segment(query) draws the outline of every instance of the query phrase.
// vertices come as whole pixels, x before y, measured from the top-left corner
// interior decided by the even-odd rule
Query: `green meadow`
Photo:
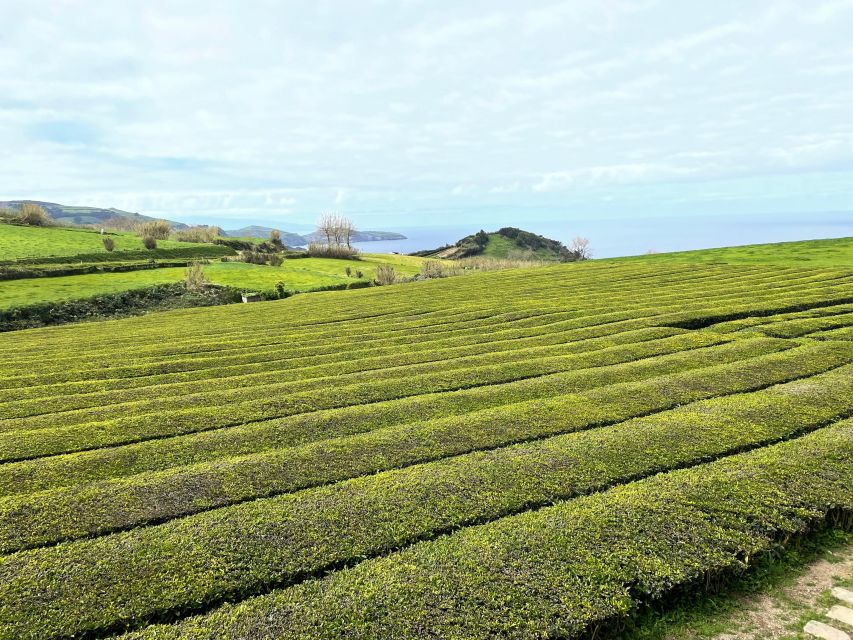
[[[209,283],[229,286],[247,291],[272,292],[280,281],[288,291],[297,292],[332,286],[372,281],[378,264],[390,264],[402,277],[418,274],[424,259],[398,255],[366,254],[359,261],[340,259],[312,258],[287,259],[278,267],[237,262],[214,262],[204,265],[204,273]],[[159,284],[179,283],[185,280],[186,267],[168,267],[113,273],[97,273],[0,281],[0,309],[23,306],[30,304],[78,299],[148,287]],[[354,277],[357,271],[363,272],[361,278]],[[348,267],[352,276],[345,275]]]
[[[103,236],[97,230],[56,227],[38,227],[0,223],[0,264],[18,262],[73,262],[77,261],[92,262],[175,257],[212,257],[232,254],[233,250],[217,245],[181,242],[169,240],[157,240],[157,249],[150,251],[145,249],[141,238],[131,232],[111,232]],[[104,236],[113,239],[115,247],[113,252],[107,252],[103,243]]]

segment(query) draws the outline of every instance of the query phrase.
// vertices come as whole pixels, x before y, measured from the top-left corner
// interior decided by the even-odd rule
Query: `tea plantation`
[[[819,528],[853,526],[853,255],[829,265],[725,264],[652,260],[605,261],[483,273],[352,291],[326,292],[263,303],[174,311],[127,319],[4,333],[0,341],[0,638],[246,639],[267,638],[546,638],[603,637],[638,608],[714,584]]]

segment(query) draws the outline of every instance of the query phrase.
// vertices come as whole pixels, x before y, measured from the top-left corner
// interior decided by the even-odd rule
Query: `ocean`
[[[594,256],[600,258],[642,254],[649,251],[664,252],[748,244],[853,236],[853,212],[804,213],[736,215],[629,218],[621,219],[584,219],[561,221],[540,221],[520,219],[514,226],[568,243],[576,236],[589,237]],[[388,228],[408,236],[405,240],[396,240],[354,243],[361,251],[374,253],[407,253],[451,244],[483,227],[487,231],[495,231],[499,225],[472,224],[464,226]]]

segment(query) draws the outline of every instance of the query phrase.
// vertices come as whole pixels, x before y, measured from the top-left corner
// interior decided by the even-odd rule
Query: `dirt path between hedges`
[[[712,636],[710,640],[785,640],[804,637],[798,623],[804,613],[818,606],[818,598],[833,586],[835,577],[850,579],[853,575],[853,545],[832,552],[833,562],[823,558],[813,563],[791,583],[786,586],[775,589],[770,593],[744,596],[738,604],[736,612],[726,615],[722,621],[730,631]],[[666,640],[690,640],[699,636],[669,635]]]

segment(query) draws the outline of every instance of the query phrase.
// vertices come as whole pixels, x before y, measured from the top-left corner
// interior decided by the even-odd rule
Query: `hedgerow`
[[[123,370],[118,362],[112,367],[98,367],[89,370],[91,374],[85,375],[79,370],[69,369],[65,362],[57,361],[55,374],[44,373],[34,376],[32,374],[19,377],[7,378],[6,386],[11,387],[29,386],[71,379],[103,377],[103,371],[109,371],[111,376],[131,376],[136,377],[174,371],[180,372],[202,368],[209,369],[238,362],[254,362],[263,361],[269,354],[262,352],[252,352],[236,356],[229,360],[213,357],[207,360],[201,358],[178,360],[169,360],[151,365],[136,365]],[[684,316],[684,312],[671,316],[651,317],[655,312],[644,310],[640,315],[640,319],[630,321],[631,313],[621,316],[625,322],[623,329],[664,324]],[[465,329],[464,334],[469,336],[468,341],[488,340],[488,334],[484,333],[481,328]],[[565,327],[595,325],[596,321],[589,318],[579,318],[574,321],[567,319]],[[324,347],[327,352],[340,352],[340,346],[332,344]],[[407,339],[392,339],[389,343],[400,344],[407,344]],[[802,293],[797,297],[798,303],[802,304]],[[310,353],[312,348],[308,347],[302,354]],[[775,304],[785,303],[785,300],[776,300]],[[597,322],[604,322],[607,318],[601,318]],[[458,335],[457,339],[462,339],[463,335]]]
[[[628,352],[619,348],[606,349],[586,355],[571,355],[480,367],[459,372],[439,372],[375,382],[365,382],[292,394],[278,398],[265,395],[259,399],[228,405],[226,412],[220,405],[129,416],[96,422],[11,431],[0,434],[0,460],[10,461],[71,452],[162,437],[358,404],[367,404],[403,397],[489,385],[565,371],[578,366],[599,366],[635,359],[638,351],[645,348],[643,342]],[[827,342],[796,350],[794,355],[780,354],[778,361],[787,364],[789,359],[803,358],[789,369],[838,366],[851,356],[853,344]],[[777,343],[769,348],[777,350],[791,345]],[[759,352],[768,347],[761,343],[753,345]]]
[[[172,471],[138,475],[125,480],[0,500],[0,553],[166,520],[217,506],[258,498],[450,456],[612,423],[649,410],[649,406],[624,401],[618,385],[607,389],[608,393],[590,392],[542,401],[528,401],[429,422],[419,422],[293,448],[179,468]],[[666,432],[673,436],[669,453],[675,452],[679,433],[716,428],[714,445],[725,443],[732,449],[783,437],[853,413],[853,366],[846,366],[834,371],[745,396],[719,398],[633,421],[609,434],[612,444],[621,441],[623,459],[608,458],[605,469],[595,467],[596,476],[628,464],[648,463],[650,446],[662,447]],[[666,380],[654,379],[643,385],[631,384],[631,391],[653,392],[667,385],[684,385],[684,376],[669,376]],[[655,427],[660,440],[654,445],[649,426]],[[786,430],[778,434],[769,428],[782,424]],[[498,469],[502,463],[499,455],[492,462]],[[629,429],[642,429],[639,439]],[[643,448],[635,454],[631,447]]]
[[[647,600],[728,569],[796,526],[804,529],[849,503],[850,423],[834,423],[851,414],[853,346],[847,325],[853,304],[853,273],[848,269],[603,262],[490,273],[220,308],[180,310],[140,318],[18,332],[0,337],[0,637],[101,637],[130,628],[152,637],[185,632],[190,637],[420,637],[542,636],[589,631]]]
[[[654,276],[654,284],[661,287],[660,295],[666,296],[671,292],[680,291],[701,290],[706,295],[717,286],[724,286],[733,280],[756,285],[780,281],[795,284],[805,280],[810,281],[818,276],[805,276],[801,273],[797,273],[795,278],[786,280],[787,274],[775,271],[761,273],[756,277],[745,277],[738,271],[734,279],[731,272],[723,273],[717,269],[708,269],[706,273],[697,273],[691,269],[687,278],[684,273],[689,269],[682,268],[674,273],[675,285],[668,285],[667,278],[654,271],[644,275],[640,274],[644,279]],[[587,296],[592,303],[600,301],[602,295],[606,296],[613,295],[614,287],[629,297],[633,295],[634,307],[638,298],[632,293],[632,287],[638,278],[637,269],[616,271],[611,268],[596,270],[596,282],[592,285],[567,279],[567,284],[571,286],[572,301],[581,307],[586,306],[583,300],[584,291],[590,292]],[[493,297],[497,297],[492,293],[502,291],[505,284],[508,291],[516,283],[502,274],[493,274],[496,286],[485,293],[479,285],[480,277],[475,276],[450,291],[443,290],[444,294],[460,294],[461,298],[454,302],[452,295],[442,307],[449,309],[458,308],[460,302],[464,302],[464,306],[469,306],[472,295],[477,295],[483,309],[488,309]],[[193,334],[199,336],[205,334],[226,337],[240,326],[241,318],[250,318],[257,313],[257,309],[233,310],[228,314],[229,323],[216,323],[216,331],[211,327],[194,327]],[[143,326],[135,326],[134,342],[144,341],[149,334],[154,331],[152,342],[157,342],[157,336],[162,337],[162,332],[167,330],[171,333],[180,326],[179,317],[172,317],[170,322],[149,321]],[[532,296],[528,299],[533,307],[540,306],[544,303],[553,304],[552,296],[560,290],[555,284],[553,276],[549,271],[537,280],[545,280],[550,290],[551,295],[544,299],[534,291],[529,279],[525,281],[526,289]],[[363,317],[368,321],[380,316],[387,317],[397,312],[384,304],[382,313],[377,313],[375,306],[370,306],[371,302],[380,296],[372,292],[368,292],[373,295],[362,295],[363,302],[367,303]],[[315,298],[310,306],[312,311],[324,314],[327,319],[323,324],[330,324],[329,320],[342,319],[338,314],[330,314],[323,300]],[[125,342],[120,335],[112,336],[99,335],[102,340],[96,345],[101,348],[117,346],[120,342]],[[259,328],[267,332],[281,325],[283,319],[289,316],[271,318],[267,313],[266,322]],[[291,320],[284,320],[285,325],[298,325],[302,331],[310,330],[312,324],[311,318],[300,315],[303,323],[295,323]],[[398,300],[394,300],[394,307],[405,311],[409,316],[412,312],[412,305],[400,305]],[[199,341],[183,336],[182,340],[199,345]],[[432,301],[428,298],[410,301],[416,304]],[[89,333],[85,328],[79,327],[78,337]],[[419,284],[416,289],[425,292],[431,288]],[[603,281],[602,274],[610,274],[611,282]],[[291,301],[291,306],[305,307],[297,301]],[[50,334],[59,338],[64,333],[55,331]],[[337,328],[345,331],[346,325]],[[234,325],[235,329],[231,329],[228,325]],[[583,276],[582,269],[578,274]],[[418,292],[411,293],[416,296]]]
[[[640,604],[653,602],[676,588],[703,585],[713,576],[742,569],[756,557],[819,524],[832,511],[849,521],[853,500],[849,487],[853,481],[853,422],[849,420],[795,440],[685,470],[671,472],[594,495],[474,527],[333,574],[168,626],[158,625],[121,637],[125,640],[263,638],[397,638],[574,637],[635,611]]]
[[[807,337],[822,340],[838,340],[853,341],[853,327],[844,327],[842,328],[827,330],[823,330],[808,334]]]
[[[165,397],[179,397],[195,394],[236,390],[236,396],[247,400],[244,388],[291,382],[290,390],[296,390],[295,384],[306,388],[331,384],[334,378],[351,379],[356,373],[360,379],[409,375],[430,369],[429,363],[442,361],[444,370],[467,368],[483,363],[517,360],[528,357],[580,353],[614,345],[635,343],[682,334],[683,330],[668,328],[653,328],[615,333],[620,327],[614,324],[597,330],[583,330],[554,331],[525,338],[514,338],[445,347],[440,343],[429,343],[433,348],[421,348],[405,351],[397,347],[385,348],[378,354],[373,350],[339,354],[316,365],[318,359],[307,356],[279,359],[248,365],[234,365],[208,370],[212,376],[199,379],[197,375],[161,374],[155,380],[134,378],[141,384],[137,387],[113,387],[100,392],[80,393],[80,388],[70,398],[66,387],[55,387],[59,394],[37,397],[31,400],[19,398],[5,406],[0,403],[0,431],[8,430],[9,418],[25,417],[51,413],[53,404],[60,405],[64,412],[109,404],[111,413],[114,405],[150,398],[150,384],[158,384],[158,402],[162,408]],[[220,400],[227,400],[227,396],[219,395]],[[196,405],[200,396],[191,401]],[[388,362],[393,353],[393,363]]]
[[[43,629],[46,634],[69,635],[89,630],[108,629],[210,605],[317,574],[321,570],[379,554],[462,526],[483,522],[661,471],[702,461],[769,442],[831,421],[850,409],[850,369],[821,388],[824,381],[800,383],[800,388],[770,393],[714,409],[714,403],[640,421],[526,445],[473,454],[219,510],[135,531],[0,558],[0,603],[0,623],[1,628]],[[541,407],[539,412],[512,419],[553,421],[562,418],[561,410]],[[224,485],[247,480],[225,473],[216,480]],[[52,603],[48,611],[40,604],[46,599]],[[206,497],[196,491],[190,495],[198,500]],[[181,549],[180,554],[163,553],[168,549]],[[853,470],[842,474],[853,481]],[[95,606],[105,600],[110,607]]]
[[[29,492],[217,459],[231,455],[241,455],[368,431],[420,420],[463,414],[482,409],[557,395],[582,392],[590,389],[694,370],[705,366],[741,360],[790,348],[790,343],[768,339],[750,340],[718,345],[691,336],[670,341],[670,347],[680,346],[683,350],[662,349],[658,354],[624,363],[579,370],[450,392],[418,395],[394,400],[307,413],[180,436],[0,466],[0,495]]]
[[[678,323],[679,319],[685,317],[685,313],[676,314],[669,317],[665,315],[655,318],[650,317],[661,313],[662,309],[658,306],[654,306],[643,310],[637,316],[637,313],[623,312],[623,319],[627,320],[633,317],[638,318],[646,317],[646,321],[636,321],[635,326],[653,326],[656,322],[657,324]],[[68,379],[74,376],[80,377],[78,373],[80,369],[67,367],[67,359],[57,359],[55,366],[61,372],[58,376],[54,376],[55,380]],[[809,302],[803,298],[804,291],[798,291],[796,296],[789,302],[785,299],[774,297],[770,308],[784,304],[796,304],[801,306]],[[21,378],[17,381],[9,380],[10,385],[20,386],[43,383],[44,373],[39,376],[32,376],[31,374]],[[263,358],[263,353],[248,353],[242,356],[242,362],[258,361]],[[181,370],[181,362],[173,362],[163,363],[161,371],[167,371],[172,367]],[[149,367],[149,370],[141,370],[136,372],[135,375],[141,375],[144,373],[158,373],[156,365],[152,369],[150,365],[143,365]],[[105,370],[113,372],[118,368],[120,369],[121,359],[117,357],[115,365],[110,367]],[[741,315],[750,313],[750,307],[746,307],[745,310],[740,310],[728,312]],[[215,366],[218,364],[228,364],[228,362],[218,362],[213,359],[208,362],[208,366]],[[320,336],[317,340],[321,343],[330,341],[330,336]],[[184,367],[197,367],[204,362],[202,361],[193,364],[183,363]],[[472,325],[472,328],[467,329],[467,333],[476,335],[477,331],[477,327]],[[276,335],[279,345],[286,339],[287,335]],[[9,359],[9,372],[13,371],[14,360]],[[333,351],[336,349],[336,345],[330,343],[326,348]],[[679,308],[684,308],[684,301],[679,301]],[[371,338],[367,340],[360,340],[359,342],[364,343],[375,339]],[[380,336],[374,340],[388,341]],[[404,344],[407,340],[403,339],[399,342]],[[707,315],[707,312],[703,311],[701,315]],[[346,339],[346,335],[342,335],[342,339]],[[305,345],[310,348],[314,345]],[[482,335],[482,328],[480,328],[480,334]],[[21,365],[24,366],[25,358]],[[91,358],[87,361],[91,363]],[[91,368],[91,364],[86,364]],[[729,295],[735,295],[730,292]]]
[[[817,332],[853,326],[853,313],[844,313],[825,317],[795,319],[772,322],[760,327],[760,331],[765,334],[776,337],[794,338]]]

